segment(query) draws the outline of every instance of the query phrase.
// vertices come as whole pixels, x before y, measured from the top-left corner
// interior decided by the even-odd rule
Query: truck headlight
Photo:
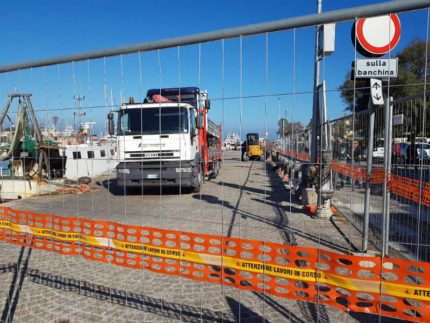
[[[192,168],[191,167],[188,167],[184,168],[176,168],[176,172],[179,173],[181,172],[186,173],[190,173],[192,172]]]
[[[130,173],[130,169],[120,169],[122,168],[118,169],[118,173],[121,174],[129,174]]]

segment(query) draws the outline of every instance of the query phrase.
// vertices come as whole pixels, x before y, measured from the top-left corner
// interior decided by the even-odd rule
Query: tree
[[[427,60],[427,70],[425,66],[426,58],[426,41],[417,39],[412,42],[397,55],[398,59],[398,77],[390,79],[389,95],[394,97],[395,99],[404,97],[418,93],[424,90],[423,82],[429,75],[430,60]],[[369,86],[369,79],[362,79],[356,78],[355,83],[351,76],[351,72],[348,72],[344,83],[339,88],[343,100],[346,105],[346,110],[353,111],[354,105],[354,95],[355,97],[355,112],[367,109],[370,91]],[[388,96],[388,89],[384,86],[384,96]],[[354,89],[354,82],[355,84],[355,92]]]
[[[300,121],[296,122],[289,122],[283,132],[282,129],[278,129],[277,135],[278,134],[286,136],[287,136],[293,133],[295,133],[295,134],[303,131],[304,129],[304,128],[303,124]]]

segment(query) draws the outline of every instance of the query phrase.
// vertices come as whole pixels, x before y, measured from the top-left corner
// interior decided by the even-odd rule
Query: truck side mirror
[[[108,122],[107,124],[107,128],[109,135],[113,136],[114,134],[114,115],[112,112],[107,115]]]
[[[205,107],[208,111],[210,108],[210,100],[208,99],[206,100],[205,101]]]
[[[202,129],[204,126],[204,116],[200,114],[196,117],[196,125],[197,129]]]

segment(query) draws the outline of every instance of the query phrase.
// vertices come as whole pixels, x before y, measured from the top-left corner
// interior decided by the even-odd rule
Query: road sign
[[[396,58],[385,59],[381,58],[368,58],[364,59],[356,59],[354,69],[356,78],[376,78],[374,77],[383,78],[393,78],[397,77],[398,71],[398,59]]]
[[[403,114],[398,114],[400,115],[393,115],[393,125],[401,125],[403,124],[403,120],[404,116]]]
[[[278,122],[278,124],[279,128],[283,129],[287,127],[287,120],[285,118],[281,118]]]
[[[269,136],[269,132],[267,131],[264,132],[265,137],[268,137]]]
[[[381,56],[387,53],[395,47],[400,39],[401,29],[400,20],[396,14],[389,15],[376,17],[359,19],[357,22],[355,29],[355,34],[358,45],[357,50],[366,57]]]
[[[371,95],[372,101],[374,105],[383,105],[384,103],[384,101],[382,93],[382,81],[379,79],[370,78]]]

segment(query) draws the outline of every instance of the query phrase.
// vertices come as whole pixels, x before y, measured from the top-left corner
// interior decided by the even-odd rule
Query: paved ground
[[[430,208],[416,203],[401,196],[391,194],[390,205],[390,255],[394,257],[399,257],[428,262],[430,258]],[[353,190],[348,180],[344,187],[338,187],[334,195],[333,202],[341,213],[361,229],[363,225],[364,211],[365,192],[364,188],[355,186]],[[369,219],[369,224],[371,239],[377,246],[381,247],[382,243],[381,236],[381,231],[383,219],[383,207],[382,184],[372,184],[371,189]]]
[[[175,276],[168,276],[142,270],[134,270],[90,261],[78,256],[68,256],[16,246],[1,242],[0,247],[2,257],[0,268],[1,281],[0,302],[3,306],[1,320],[12,320],[16,322],[178,322],[232,322],[236,321],[251,322],[339,322],[372,321],[373,317],[344,312],[330,307],[308,302],[295,301],[249,291],[241,291],[230,287],[195,281]],[[349,223],[335,217],[330,220],[320,220],[312,219],[301,211],[299,204],[292,200],[270,163],[259,161],[239,162],[239,152],[226,152],[224,166],[218,178],[205,184],[200,194],[181,193],[176,190],[165,190],[162,195],[158,189],[147,190],[126,196],[116,187],[111,175],[100,178],[94,183],[94,190],[89,193],[74,195],[36,197],[7,204],[13,208],[66,216],[77,216],[90,219],[109,220],[122,223],[275,242],[345,252],[355,251],[360,245],[359,236]]]

